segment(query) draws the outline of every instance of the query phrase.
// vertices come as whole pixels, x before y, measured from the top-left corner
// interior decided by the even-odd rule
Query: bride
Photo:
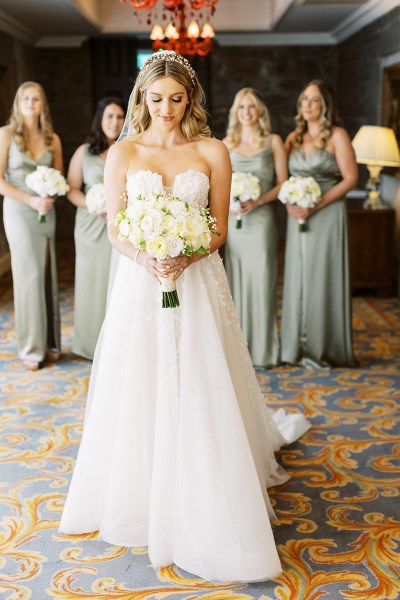
[[[109,219],[129,203],[153,191],[166,190],[190,203],[209,206],[221,236],[213,236],[209,254],[158,261],[129,243],[119,241],[112,225],[108,236],[120,255],[105,320],[94,357],[83,436],[59,531],[69,534],[98,531],[101,539],[119,546],[147,546],[153,566],[175,565],[208,580],[263,580],[275,577],[282,571],[269,520],[275,517],[265,488],[287,481],[288,476],[276,462],[273,451],[301,436],[310,426],[301,415],[273,414],[266,409],[239,325],[218,250],[226,239],[231,177],[229,154],[223,143],[211,138],[203,107],[203,93],[189,61],[171,51],[152,55],[141,68],[132,93],[126,124],[136,133],[110,147],[104,175]],[[162,308],[159,279],[174,273],[181,306],[177,308]]]

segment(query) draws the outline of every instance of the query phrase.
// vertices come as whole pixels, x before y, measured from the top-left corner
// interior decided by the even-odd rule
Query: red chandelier
[[[134,15],[140,18],[136,11],[143,9],[151,10],[155,8],[155,14],[149,12],[147,16],[147,24],[152,26],[150,37],[153,42],[152,46],[154,51],[162,50],[172,50],[184,56],[192,57],[196,55],[205,56],[212,50],[212,38],[216,35],[209,19],[215,13],[215,6],[218,0],[160,0],[161,8],[157,7],[158,0],[120,0],[121,3],[129,2],[135,11]],[[195,11],[199,11],[199,20],[204,23],[201,28],[195,18]],[[165,29],[159,21],[166,23]],[[185,24],[190,19],[189,25]]]

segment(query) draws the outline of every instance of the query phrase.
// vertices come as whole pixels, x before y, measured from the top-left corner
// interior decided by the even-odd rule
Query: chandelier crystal
[[[140,19],[140,14],[136,11],[144,10],[148,11],[146,23],[151,27],[150,38],[153,42],[152,46],[154,51],[162,50],[172,50],[184,56],[192,57],[196,55],[205,56],[212,50],[212,38],[216,35],[209,19],[214,13],[217,0],[120,0],[121,4],[127,2],[135,9],[134,15]],[[196,10],[198,14],[198,20],[196,20]]]

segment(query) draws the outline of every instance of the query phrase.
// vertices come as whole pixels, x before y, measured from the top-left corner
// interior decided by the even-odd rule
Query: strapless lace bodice
[[[155,191],[157,192],[168,191],[181,199],[186,201],[190,204],[196,204],[205,207],[208,205],[209,179],[205,173],[194,169],[190,169],[176,175],[172,188],[164,186],[162,175],[149,170],[141,170],[131,175],[127,179],[126,187],[128,198],[128,204],[130,204],[140,195],[148,195]]]

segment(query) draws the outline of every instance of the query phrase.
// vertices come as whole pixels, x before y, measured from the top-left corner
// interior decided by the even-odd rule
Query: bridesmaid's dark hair
[[[89,148],[89,152],[94,155],[98,155],[105,151],[109,146],[108,140],[102,129],[102,121],[104,112],[107,106],[114,104],[118,106],[122,109],[125,117],[126,111],[126,105],[121,98],[109,96],[100,100],[97,105],[96,112],[93,119],[91,127],[91,131],[88,138]]]
[[[295,130],[296,134],[292,143],[296,147],[303,145],[303,139],[304,135],[307,130],[307,123],[301,113],[301,104],[305,91],[309,86],[314,85],[318,87],[321,95],[321,113],[320,120],[322,136],[322,143],[324,148],[328,140],[332,135],[332,131],[335,126],[341,126],[341,121],[338,114],[338,109],[335,95],[331,86],[323,80],[316,79],[311,81],[304,86],[299,96],[297,104],[297,114],[295,118],[296,128]]]

